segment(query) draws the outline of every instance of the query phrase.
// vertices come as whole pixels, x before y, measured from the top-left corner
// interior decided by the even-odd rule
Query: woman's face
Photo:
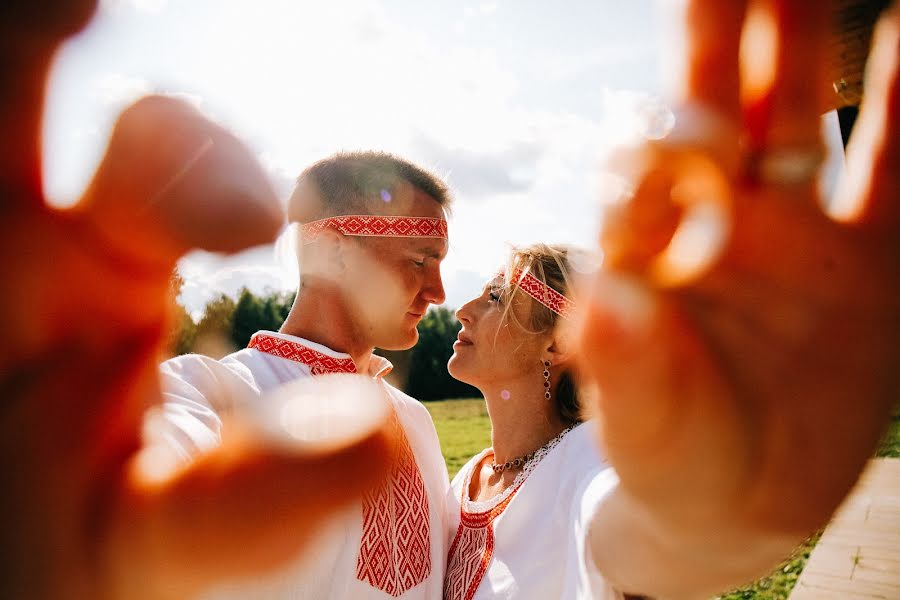
[[[501,275],[486,284],[480,295],[459,308],[456,314],[463,326],[453,347],[454,352],[448,363],[448,370],[454,378],[480,388],[526,376],[539,377],[543,369],[542,363],[543,355],[549,341],[550,333],[532,333],[530,324],[535,302],[523,292],[515,294],[510,306],[510,291]]]

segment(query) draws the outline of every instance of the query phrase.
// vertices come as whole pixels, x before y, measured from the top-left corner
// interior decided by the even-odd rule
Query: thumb
[[[386,403],[375,383],[358,377],[324,381],[304,381],[286,386],[286,391],[260,399],[262,410],[249,406],[225,424],[222,445],[185,468],[168,474],[164,473],[166,459],[148,448],[135,460],[130,478],[125,483],[106,556],[112,567],[111,596],[133,597],[135,581],[147,581],[146,597],[191,597],[217,581],[251,576],[270,570],[302,553],[314,539],[318,528],[384,480],[396,454],[398,437]]]

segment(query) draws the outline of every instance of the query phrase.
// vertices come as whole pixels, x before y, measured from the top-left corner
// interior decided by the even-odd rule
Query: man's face
[[[447,239],[416,237],[352,237],[345,240],[356,248],[347,253],[346,287],[350,298],[354,299],[357,316],[357,335],[368,340],[372,346],[392,350],[400,350],[412,347],[418,340],[417,326],[430,304],[441,304],[446,300],[439,266],[447,254],[448,244]],[[385,196],[385,209],[381,214],[388,216],[394,215],[443,218],[443,209],[434,199],[409,185],[397,186],[392,196]]]

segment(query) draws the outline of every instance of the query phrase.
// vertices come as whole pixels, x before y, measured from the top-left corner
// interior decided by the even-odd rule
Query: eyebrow
[[[449,248],[445,245],[438,247],[431,245],[427,245],[416,250],[425,256],[439,260],[446,258]]]
[[[490,290],[504,290],[506,286],[501,282],[497,282],[496,278],[485,283],[482,289],[482,292]]]

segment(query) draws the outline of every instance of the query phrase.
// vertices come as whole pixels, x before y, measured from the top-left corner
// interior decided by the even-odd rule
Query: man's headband
[[[574,302],[535,277],[529,272],[524,272],[517,267],[513,272],[513,276],[510,281],[538,302],[560,316],[567,317],[574,311]]]
[[[333,229],[345,235],[354,236],[381,237],[421,237],[446,239],[448,235],[447,221],[441,218],[424,217],[368,215],[341,215],[307,223],[302,226],[304,244],[314,240],[324,229]]]

